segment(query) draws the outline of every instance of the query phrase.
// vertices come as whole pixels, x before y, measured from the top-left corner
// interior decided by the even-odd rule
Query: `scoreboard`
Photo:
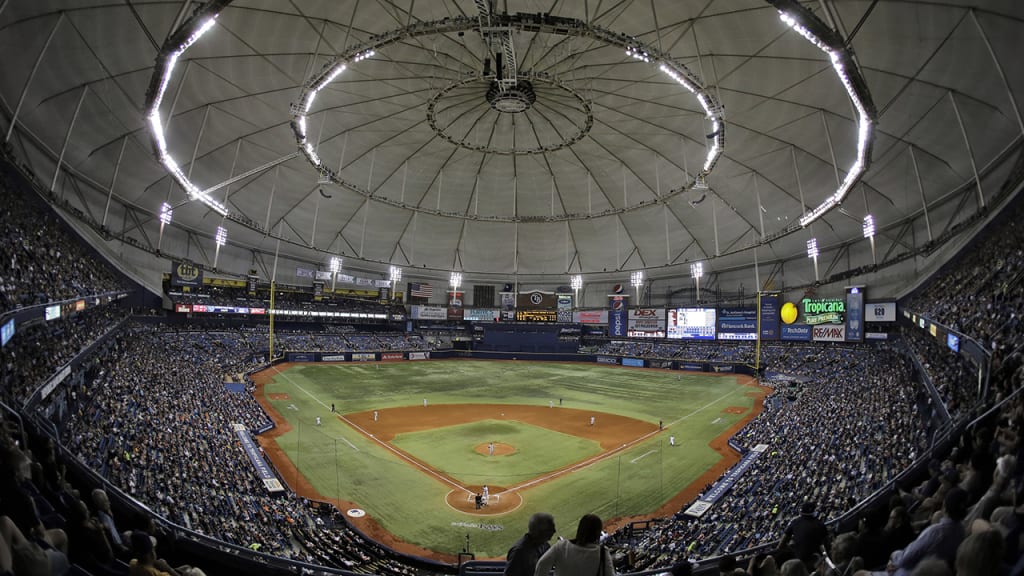
[[[515,313],[515,319],[518,321],[543,322],[557,322],[557,310],[525,309],[518,309]]]
[[[716,336],[716,310],[712,308],[678,308],[668,310],[667,327],[667,337],[674,339],[714,340]]]

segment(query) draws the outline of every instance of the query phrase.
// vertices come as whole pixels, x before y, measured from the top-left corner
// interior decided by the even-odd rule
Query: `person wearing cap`
[[[801,560],[809,570],[813,570],[817,554],[828,544],[828,532],[824,522],[815,515],[815,506],[814,502],[807,501],[802,504],[799,516],[792,521],[787,528],[779,548],[791,547],[795,556]]]

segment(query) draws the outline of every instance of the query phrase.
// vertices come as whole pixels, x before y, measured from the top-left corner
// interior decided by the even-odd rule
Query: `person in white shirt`
[[[610,552],[599,543],[602,530],[602,521],[597,515],[587,514],[582,517],[579,522],[576,537],[572,540],[559,539],[538,561],[534,574],[538,576],[548,576],[553,566],[555,576],[614,576],[615,572]]]

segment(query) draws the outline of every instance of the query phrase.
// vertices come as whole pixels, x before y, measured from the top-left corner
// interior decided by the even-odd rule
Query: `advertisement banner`
[[[682,363],[679,365],[679,369],[689,371],[693,371],[702,372],[704,369],[704,365],[697,363]]]
[[[498,310],[489,309],[469,308],[464,310],[463,315],[463,319],[467,321],[492,322],[498,317]]]
[[[391,281],[387,279],[375,279],[373,282],[373,286],[377,288],[390,288],[391,284]]]
[[[15,319],[12,318],[4,324],[0,330],[0,346],[5,346],[11,340],[15,333]]]
[[[812,340],[817,341],[823,341],[842,342],[846,340],[846,325],[819,325],[812,327]]]
[[[447,320],[447,308],[436,306],[415,305],[411,307],[411,319],[434,320]]]
[[[447,310],[447,320],[463,320],[463,312],[464,310],[460,307],[449,307]]]
[[[846,337],[848,341],[861,342],[864,338],[864,288],[861,286],[852,286],[847,288],[846,301]]]
[[[946,342],[949,349],[955,352],[959,352],[960,348],[960,339],[958,335],[952,332],[948,332]]]
[[[231,426],[235,432],[243,449],[258,475],[268,492],[274,493],[283,492],[285,489],[275,475],[271,467],[260,453],[259,449],[244,425],[240,423],[232,423]]]
[[[629,337],[644,337],[661,338],[665,337],[665,309],[635,308],[629,312],[628,326]]]
[[[448,291],[448,304],[449,308],[462,308],[464,301],[464,291]]]
[[[315,279],[315,270],[300,267],[296,267],[296,277],[300,278],[304,278]]]
[[[780,326],[780,334],[781,340],[788,341],[810,341],[812,336],[812,331],[810,326],[803,324],[784,324]]]
[[[806,298],[801,301],[801,305],[804,316],[804,323],[809,325],[830,324],[843,324],[845,312],[845,301],[840,299],[814,299]]]
[[[343,355],[330,355],[322,356],[321,361],[324,362],[346,362],[346,356],[342,354]]]
[[[352,353],[352,362],[368,362],[376,360],[376,353]]]
[[[197,287],[202,285],[203,281],[203,271],[199,268],[188,262],[172,262],[171,281],[171,286],[182,286]]]
[[[895,322],[897,317],[896,306],[896,302],[876,302],[874,303],[867,303],[865,307],[866,322]]]
[[[780,310],[779,299],[778,295],[775,295],[761,294],[759,305],[760,319],[760,338],[763,340],[779,340]]]
[[[617,357],[603,356],[597,356],[596,361],[600,364],[612,364],[616,365],[619,363],[619,359]]]
[[[287,361],[292,362],[316,362],[316,355],[309,353],[287,353]]]
[[[315,273],[315,280],[331,280],[332,276],[332,272],[326,271],[317,270]]]
[[[865,340],[887,340],[889,334],[885,333],[865,332]]]
[[[723,475],[702,498],[683,513],[687,515],[699,517],[705,513],[712,505],[724,496],[768,448],[767,444],[758,444],[743,456],[741,460]]]
[[[622,365],[632,367],[644,367],[644,360],[639,358],[622,358]]]
[[[609,312],[608,316],[609,328],[609,335],[613,337],[626,337],[628,334],[628,295],[609,295]]]
[[[179,304],[181,303],[175,305],[175,311],[179,313],[191,313],[192,309],[192,306],[188,304]]]
[[[586,324],[608,324],[608,310],[587,310],[585,311],[578,311],[573,314],[573,320],[575,323]]]
[[[404,354],[399,352],[398,353],[394,352],[389,352],[381,354],[381,359],[386,361],[391,360],[404,360]]]
[[[573,308],[573,297],[569,294],[557,294],[557,321],[560,323],[571,323],[573,320],[572,306]]]
[[[515,309],[515,292],[500,292],[500,304],[501,310],[507,311],[511,311]]]
[[[408,352],[408,360],[425,360],[430,358],[430,352]]]
[[[757,309],[742,307],[723,307],[718,310],[717,329],[719,340],[757,340]]]
[[[711,365],[712,371],[716,373],[734,373],[734,365]]]

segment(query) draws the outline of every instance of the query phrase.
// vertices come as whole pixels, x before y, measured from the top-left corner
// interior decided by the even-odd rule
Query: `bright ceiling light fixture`
[[[183,53],[213,27],[220,12],[231,0],[214,0],[198,9],[167,41],[156,59],[155,70],[147,92],[146,115],[150,130],[151,141],[157,159],[171,176],[186,193],[190,200],[198,200],[222,216],[226,216],[228,211],[225,206],[197,187],[186,175],[168,151],[162,120],[160,116],[160,106],[178,60]]]
[[[842,202],[869,167],[877,113],[869,90],[844,40],[816,16],[796,0],[765,0],[779,11],[779,16],[782,21],[828,56],[832,67],[843,85],[857,113],[858,134],[856,159],[837,189],[815,208],[801,216],[799,223],[801,227],[806,227]]]
[[[571,276],[570,281],[570,286],[574,291],[578,291],[582,288],[583,284],[583,280],[582,275],[575,275]]]
[[[875,223],[872,215],[870,213],[864,217],[862,229],[864,238],[874,238],[876,231]]]

